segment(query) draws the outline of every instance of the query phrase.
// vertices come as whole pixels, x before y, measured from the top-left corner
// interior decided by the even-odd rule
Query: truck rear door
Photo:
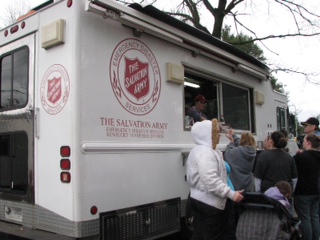
[[[34,149],[34,80],[34,54],[35,36],[32,34],[1,46],[0,51],[0,87],[1,91],[0,96],[0,189],[0,199],[34,203]]]

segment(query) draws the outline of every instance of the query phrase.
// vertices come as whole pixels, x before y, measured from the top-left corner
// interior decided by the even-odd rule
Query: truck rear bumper
[[[22,239],[43,240],[74,240],[77,238],[73,238],[61,235],[48,232],[29,228],[11,223],[0,221],[0,236],[6,236],[5,240],[6,239],[17,239],[21,238]],[[14,237],[16,238],[10,238],[10,236]]]

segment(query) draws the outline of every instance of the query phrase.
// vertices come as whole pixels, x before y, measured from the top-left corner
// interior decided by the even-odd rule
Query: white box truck
[[[209,119],[223,117],[237,132],[251,131],[260,143],[272,131],[286,127],[287,97],[273,91],[269,80],[270,74],[267,66],[236,48],[177,20],[165,14],[151,5],[143,7],[137,4],[125,6],[112,0],[51,0],[35,8],[27,15],[0,31],[0,86],[1,90],[0,123],[0,231],[33,239],[75,239],[154,239],[180,231],[180,221],[183,216],[189,188],[185,178],[185,157],[194,145],[190,135],[190,121],[186,121],[186,109],[192,105],[195,97],[200,94],[207,98],[206,114]],[[223,136],[219,147],[222,151],[228,142]]]

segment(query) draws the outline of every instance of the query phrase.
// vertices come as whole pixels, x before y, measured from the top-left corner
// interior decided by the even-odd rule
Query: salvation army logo
[[[48,80],[48,86],[47,97],[50,103],[55,104],[61,97],[61,91],[62,93],[61,84],[61,77],[57,78],[53,78],[52,80]]]
[[[67,102],[69,94],[70,88],[70,82],[68,74],[66,70],[63,66],[56,64],[58,65],[52,65],[45,73],[41,83],[41,87],[40,91],[41,95],[41,103],[46,112],[52,115],[59,113],[63,109]]]
[[[124,109],[135,115],[145,115],[153,110],[159,100],[161,87],[161,81],[160,70],[156,59],[151,50],[142,42],[136,39],[126,39],[117,45],[112,54],[110,61],[110,80],[113,91],[117,99]]]
[[[149,91],[150,82],[149,78],[148,67],[149,69],[148,63],[143,63],[136,58],[137,59],[127,59],[125,56],[125,63],[126,67],[125,74],[125,79],[124,85],[127,91],[137,100],[147,95]]]

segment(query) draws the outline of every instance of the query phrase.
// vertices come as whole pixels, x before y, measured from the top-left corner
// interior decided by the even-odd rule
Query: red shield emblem
[[[138,100],[143,97],[147,95],[150,89],[149,70],[148,71],[149,66],[148,63],[144,63],[139,60],[140,59],[134,58],[136,59],[131,59],[125,58],[125,74],[124,85],[128,92],[132,95]]]
[[[60,99],[62,94],[61,83],[61,77],[57,78],[53,78],[52,80],[48,80],[47,97],[47,98],[50,102],[54,104]]]

